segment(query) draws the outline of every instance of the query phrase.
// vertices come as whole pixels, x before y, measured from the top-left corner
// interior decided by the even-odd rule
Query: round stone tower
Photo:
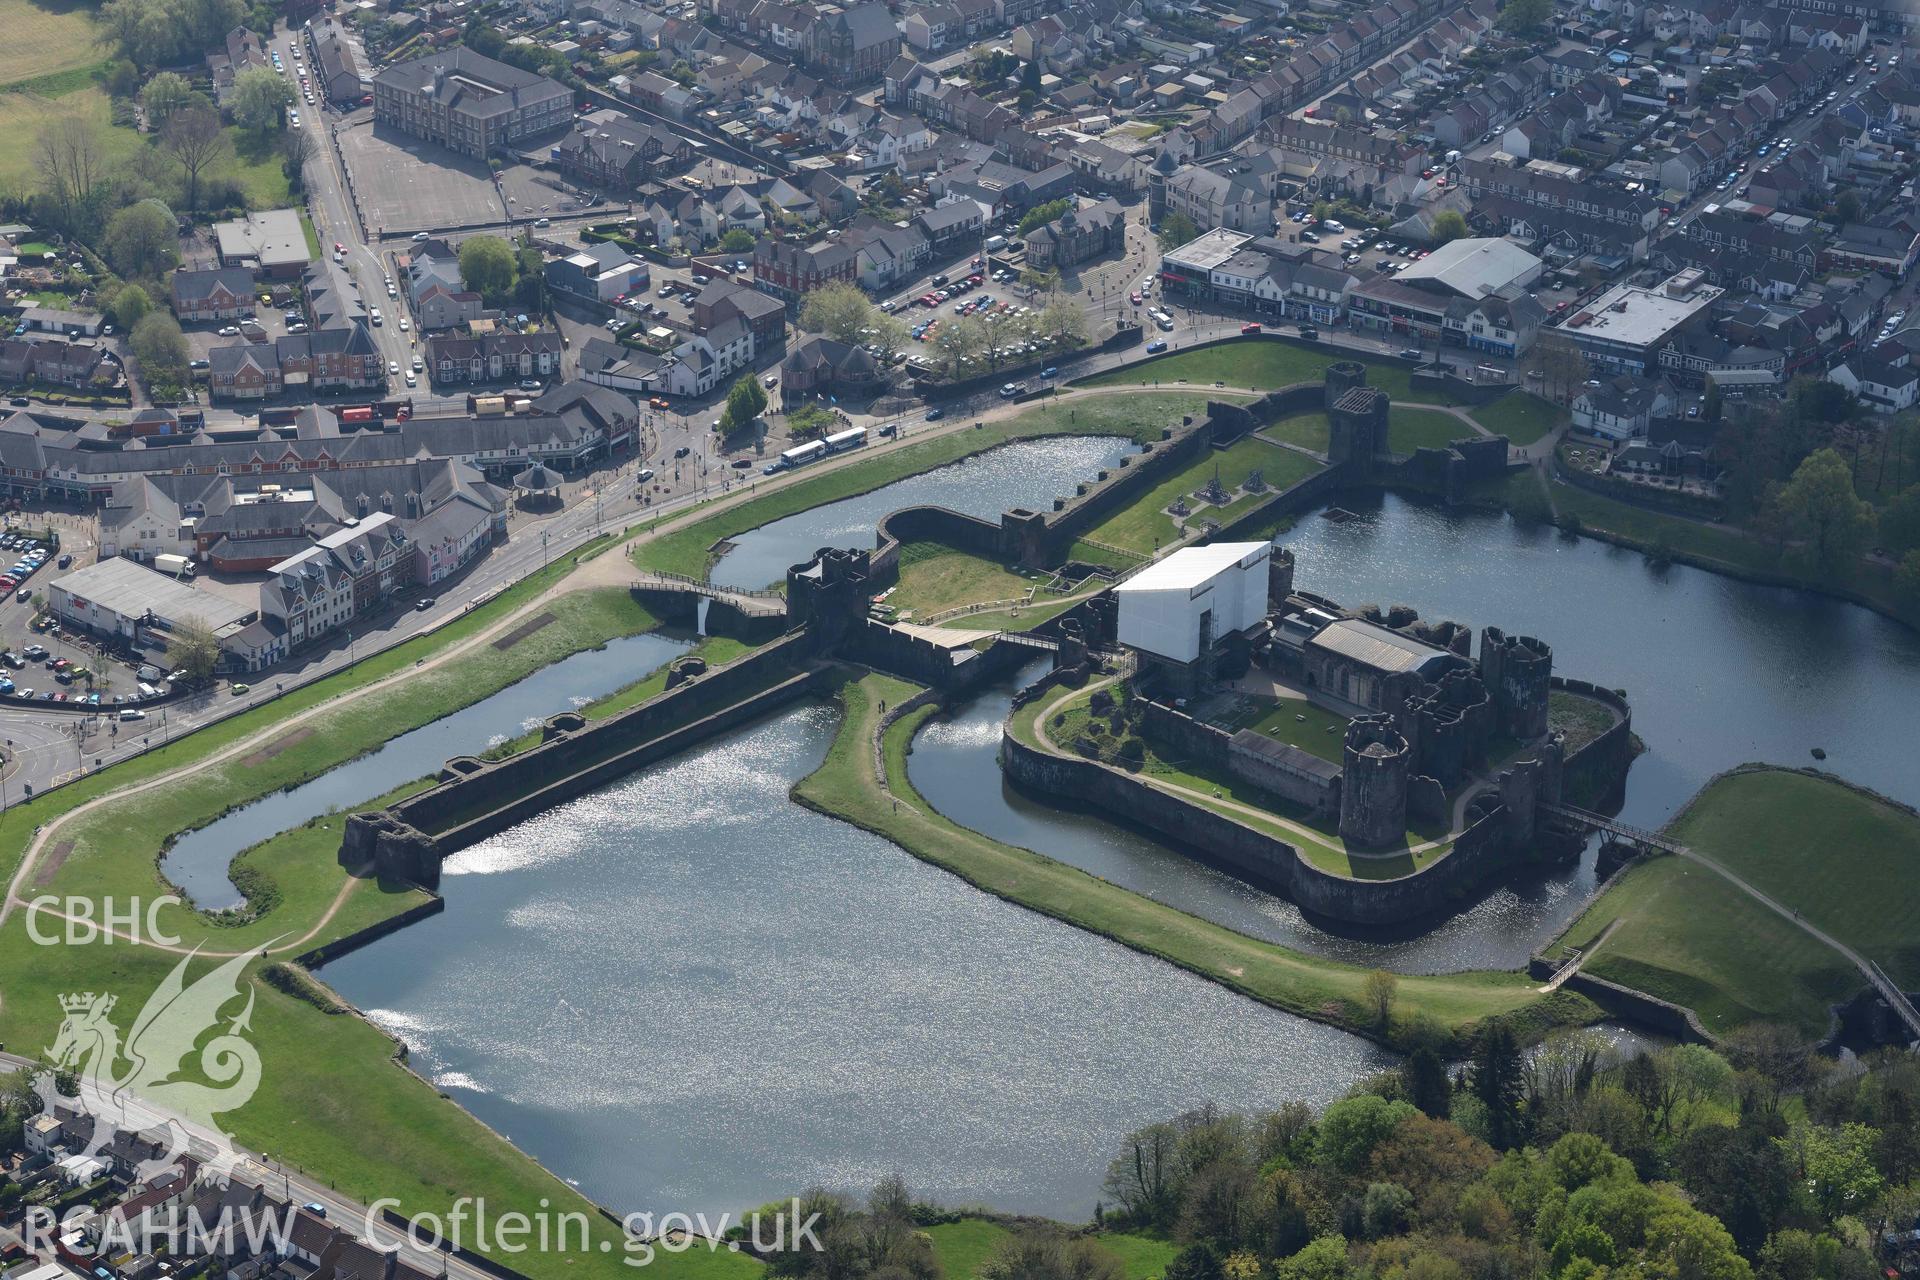
[[[1381,848],[1401,845],[1405,841],[1408,786],[1412,752],[1390,715],[1378,714],[1354,718],[1348,724],[1344,743],[1339,832],[1343,841],[1356,848]]]

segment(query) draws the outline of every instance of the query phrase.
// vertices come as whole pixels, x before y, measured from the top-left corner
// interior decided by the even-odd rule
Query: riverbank
[[[919,691],[910,684],[880,675],[849,676],[839,691],[844,719],[822,768],[794,788],[795,800],[885,838],[993,895],[1176,965],[1269,1006],[1400,1047],[1437,1033],[1455,1045],[1488,1017],[1512,1018],[1526,1035],[1539,1035],[1552,1026],[1581,1024],[1601,1016],[1596,1006],[1568,992],[1544,998],[1525,974],[1489,972],[1399,976],[1396,1025],[1380,1028],[1366,1011],[1364,988],[1368,970],[1264,943],[1127,890],[1035,852],[1002,844],[939,815],[913,787],[904,764],[913,736],[936,711],[927,705],[883,725],[882,704],[896,708]],[[884,762],[884,781],[875,768],[876,757]]]
[[[1913,808],[1818,771],[1755,765],[1717,775],[1668,825],[1666,833],[1795,913],[1786,920],[1714,869],[1671,854],[1644,860],[1622,873],[1560,938],[1562,947],[1591,950],[1583,971],[1694,1009],[1708,1030],[1718,1033],[1750,1021],[1780,1022],[1815,1040],[1828,1034],[1832,1007],[1857,996],[1865,983],[1855,966],[1798,922],[1820,929],[1883,967],[1895,982],[1910,990],[1920,985],[1920,941],[1912,927],[1920,912],[1920,815]]]

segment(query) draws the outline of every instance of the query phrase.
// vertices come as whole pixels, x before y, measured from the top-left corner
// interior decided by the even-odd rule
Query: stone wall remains
[[[1296,902],[1306,911],[1330,920],[1359,925],[1397,924],[1454,911],[1490,876],[1505,871],[1510,864],[1502,840],[1503,826],[1497,805],[1463,832],[1448,855],[1418,872],[1394,880],[1362,881],[1331,874],[1312,865],[1289,843],[1232,820],[1185,798],[1153,788],[1119,770],[1091,761],[1056,755],[1026,744],[1003,731],[1002,758],[1004,774],[1017,785],[1044,796],[1139,826],[1198,858]]]
[[[1604,703],[1618,713],[1619,719],[1614,726],[1568,755],[1563,765],[1563,789],[1575,803],[1590,807],[1615,794],[1624,783],[1634,755],[1630,703],[1614,691],[1583,680],[1554,676],[1551,681],[1552,689],[1582,695]]]

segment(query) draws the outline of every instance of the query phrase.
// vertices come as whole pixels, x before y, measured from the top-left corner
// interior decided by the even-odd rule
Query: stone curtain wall
[[[1554,676],[1551,680],[1551,689],[1582,695],[1600,701],[1617,712],[1620,718],[1614,726],[1583,745],[1566,758],[1563,768],[1563,791],[1586,798],[1602,798],[1613,795],[1624,782],[1633,758],[1631,708],[1627,700],[1613,691],[1583,680]]]
[[[1331,874],[1308,863],[1294,846],[1183,798],[1150,787],[1122,771],[1090,761],[1055,755],[1027,745],[1003,730],[1002,763],[1006,776],[1029,791],[1144,828],[1184,851],[1260,887],[1290,898],[1305,910],[1342,923],[1369,925],[1397,924],[1451,911],[1472,895],[1484,880],[1510,866],[1502,840],[1503,821],[1497,806],[1463,832],[1448,855],[1424,869],[1395,880],[1362,881]]]

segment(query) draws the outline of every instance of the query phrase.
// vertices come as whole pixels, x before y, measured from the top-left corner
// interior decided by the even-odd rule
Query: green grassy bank
[[[1910,988],[1920,983],[1920,939],[1912,925],[1920,915],[1920,815],[1828,776],[1781,769],[1758,769],[1721,775],[1706,787],[1670,827],[1670,834],[1802,915],[1809,923],[1882,965],[1892,978]],[[1587,964],[1589,972],[1694,1008],[1710,1030],[1725,1030],[1748,1021],[1779,1021],[1814,1037],[1827,1032],[1828,1006],[1861,991],[1865,980],[1845,958],[1708,867],[1665,855],[1624,872],[1564,934],[1563,943],[1586,947],[1618,919],[1619,925]]]

